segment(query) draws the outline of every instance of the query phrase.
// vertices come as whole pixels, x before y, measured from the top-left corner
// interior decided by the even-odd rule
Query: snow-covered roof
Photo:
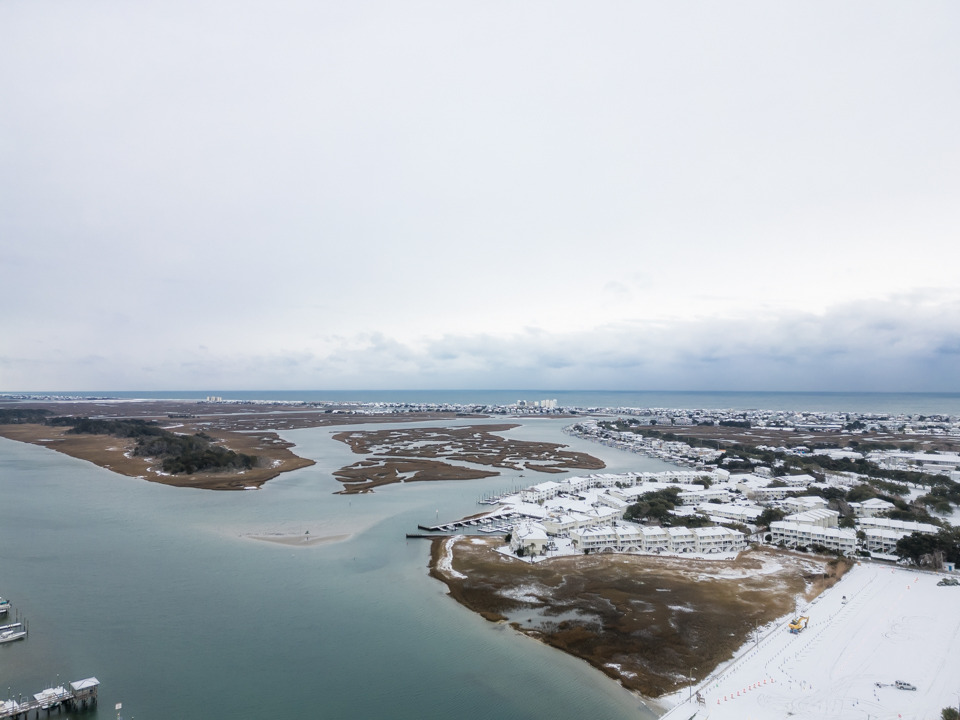
[[[801,512],[786,516],[783,521],[810,524],[825,519],[835,517],[839,517],[839,512],[824,508],[819,508]]]
[[[887,518],[861,518],[860,525],[865,529],[869,527],[886,528],[910,532],[917,532],[933,534],[939,532],[940,528],[935,525],[913,521],[894,520]]]
[[[701,538],[706,537],[714,537],[730,535],[744,535],[741,532],[723,527],[708,527],[704,528],[693,528],[692,532]]]
[[[79,681],[71,682],[70,686],[73,691],[78,691],[87,689],[98,686],[100,684],[97,678],[91,677]]]
[[[514,529],[515,537],[522,540],[547,540],[548,536],[544,527],[538,523],[522,523]]]
[[[868,538],[883,538],[891,540],[898,540],[910,534],[907,532],[883,528],[868,528],[863,531]]]
[[[856,533],[854,530],[838,528],[826,528],[813,525],[803,524],[785,521],[776,521],[771,523],[771,529],[784,530],[789,530],[795,532],[801,532],[813,535],[817,535],[852,541],[856,541]]]
[[[560,487],[559,483],[552,481],[545,481],[534,485],[527,490],[540,491],[547,491],[555,489]]]

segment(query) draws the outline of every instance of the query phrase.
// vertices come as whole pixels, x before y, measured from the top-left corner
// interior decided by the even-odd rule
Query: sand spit
[[[253,534],[245,536],[251,539],[290,546],[303,547],[309,547],[324,544],[339,542],[346,540],[352,537],[352,533],[341,534],[321,536],[303,534],[305,535],[267,534]]]

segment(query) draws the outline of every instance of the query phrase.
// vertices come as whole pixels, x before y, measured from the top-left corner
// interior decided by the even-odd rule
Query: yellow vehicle
[[[809,616],[801,616],[789,624],[789,629],[790,633],[794,634],[798,634],[807,627],[809,620]]]

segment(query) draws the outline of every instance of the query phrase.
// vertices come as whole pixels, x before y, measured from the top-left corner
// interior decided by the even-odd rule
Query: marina
[[[97,703],[99,681],[94,677],[69,683],[68,688],[60,685],[45,689],[31,696],[8,699],[0,703],[0,719],[28,720],[33,712],[38,719],[43,711],[48,715],[55,710],[63,710],[78,711],[94,707]]]
[[[508,506],[502,506],[492,511],[454,521],[429,525],[418,524],[418,529],[436,533],[445,532],[451,532],[459,530],[476,531],[490,534],[503,533],[509,533],[512,525],[520,516]]]

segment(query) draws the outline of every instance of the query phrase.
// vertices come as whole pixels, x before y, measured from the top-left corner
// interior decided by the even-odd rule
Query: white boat
[[[10,630],[6,631],[0,632],[0,644],[11,642],[22,639],[27,635],[26,631],[21,631]]]
[[[40,693],[35,694],[34,697],[40,708],[44,710],[49,710],[59,705],[65,700],[69,699],[70,695],[63,686],[45,689]]]
[[[19,714],[20,708],[20,704],[13,700],[9,700],[0,702],[0,713],[2,713],[4,717],[13,717]]]
[[[27,634],[26,630],[23,629],[23,623],[15,623],[8,625],[0,626],[0,643],[12,642],[24,638]]]
[[[11,606],[9,601],[1,597],[0,598],[0,615],[6,614],[10,610]]]

